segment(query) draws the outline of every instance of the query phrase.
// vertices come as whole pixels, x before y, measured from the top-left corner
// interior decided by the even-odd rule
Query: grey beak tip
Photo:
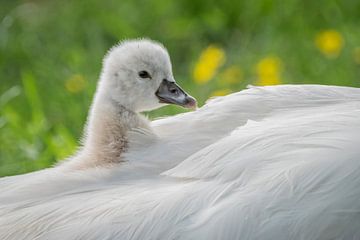
[[[195,110],[197,107],[197,103],[196,99],[190,96],[188,96],[185,101],[184,107]]]

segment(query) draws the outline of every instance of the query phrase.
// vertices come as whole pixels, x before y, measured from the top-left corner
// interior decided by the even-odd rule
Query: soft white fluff
[[[78,171],[70,171],[62,166],[19,176],[4,178],[0,180],[0,239],[194,239],[360,239],[360,89],[340,87],[309,85],[271,87],[254,87],[228,96],[215,99],[196,111],[158,120],[151,123],[153,135],[139,131],[130,133],[130,147],[122,157],[124,162],[111,168],[89,168]]]
[[[103,63],[103,68],[94,99],[90,111],[84,135],[83,146],[79,152],[68,160],[63,166],[73,169],[83,169],[96,166],[103,166],[123,161],[122,154],[127,148],[129,144],[129,137],[130,131],[139,131],[146,134],[141,139],[149,135],[152,135],[148,120],[142,116],[139,112],[154,109],[163,106],[159,101],[155,94],[164,78],[171,82],[175,82],[172,72],[170,58],[166,49],[160,43],[145,39],[139,40],[131,40],[122,42],[111,49],[105,57]],[[138,75],[141,70],[145,70],[151,75],[151,79],[143,79]]]

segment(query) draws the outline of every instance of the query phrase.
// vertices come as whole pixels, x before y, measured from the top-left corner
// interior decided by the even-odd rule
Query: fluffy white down
[[[142,139],[134,133],[131,147],[124,157],[127,161],[111,169],[100,168],[69,172],[64,168],[58,167],[23,175],[0,179],[0,239],[123,239],[325,239],[360,239],[360,89],[340,87],[309,85],[294,86],[285,85],[273,87],[255,87],[224,97],[215,99],[196,111],[158,120],[151,123],[157,138]]]

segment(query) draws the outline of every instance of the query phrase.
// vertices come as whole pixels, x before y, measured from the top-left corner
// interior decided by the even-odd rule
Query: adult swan
[[[255,87],[224,97],[215,99],[196,111],[150,122],[140,115],[141,111],[154,109],[168,102],[192,108],[197,102],[176,85],[171,70],[171,64],[166,50],[159,44],[149,40],[125,41],[112,49],[104,60],[103,69],[85,131],[84,145],[76,155],[56,167],[28,174],[0,179],[0,239],[87,239],[223,239],[360,239],[360,90],[353,88],[311,85],[264,87]]]

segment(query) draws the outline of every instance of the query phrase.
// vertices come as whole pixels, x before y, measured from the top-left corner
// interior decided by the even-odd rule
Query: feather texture
[[[124,155],[124,162],[109,168],[95,168],[70,172],[66,167],[61,166],[23,175],[0,179],[0,239],[225,239],[360,239],[360,89],[341,87],[310,85],[285,85],[273,87],[253,87],[231,95],[210,100],[206,105],[196,111],[157,120],[151,123],[154,132],[136,131],[129,134],[129,149]]]

